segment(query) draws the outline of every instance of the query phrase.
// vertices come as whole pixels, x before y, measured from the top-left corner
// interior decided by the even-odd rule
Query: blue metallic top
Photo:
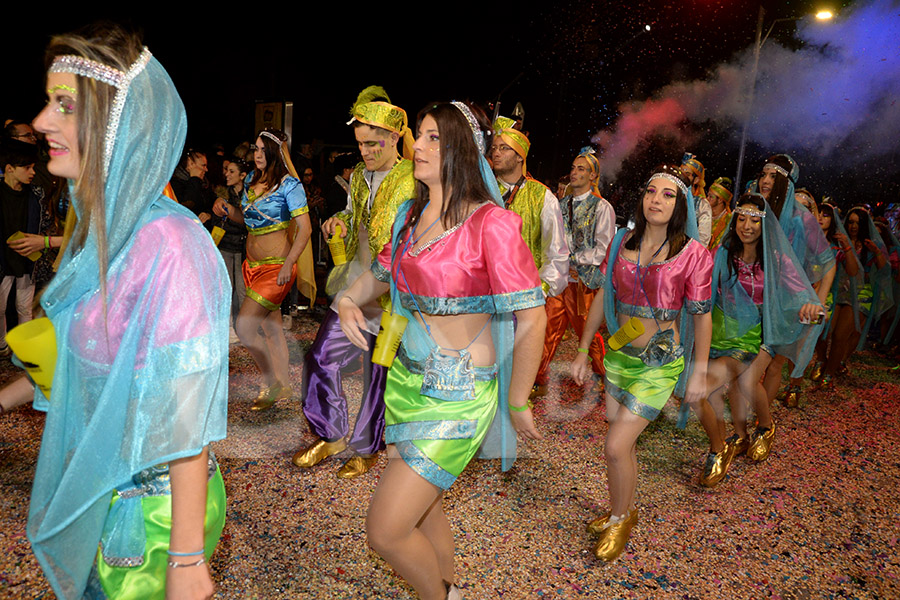
[[[261,235],[283,229],[287,229],[292,219],[308,212],[306,196],[303,186],[298,179],[288,175],[283,178],[277,187],[262,196],[251,201],[249,197],[250,191],[250,182],[254,173],[250,173],[244,183],[244,192],[241,202],[245,225],[251,235]]]

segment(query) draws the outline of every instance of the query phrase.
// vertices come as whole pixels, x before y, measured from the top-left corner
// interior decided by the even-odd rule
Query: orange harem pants
[[[587,314],[596,293],[581,282],[569,282],[562,294],[544,299],[547,316],[547,325],[541,362],[535,381],[536,385],[547,385],[549,381],[549,366],[568,325],[571,324],[578,338],[582,335]],[[589,355],[594,373],[602,376],[605,372],[603,365],[605,346],[602,337],[596,334],[589,348]]]

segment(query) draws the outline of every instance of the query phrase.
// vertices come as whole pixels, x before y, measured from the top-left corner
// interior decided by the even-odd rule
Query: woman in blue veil
[[[745,193],[738,201],[728,230],[716,254],[712,278],[713,302],[713,328],[707,384],[710,394],[709,401],[716,416],[716,428],[711,428],[703,421],[710,443],[710,450],[700,483],[711,488],[724,478],[734,457],[746,451],[751,460],[760,461],[768,456],[774,424],[760,379],[771,357],[778,353],[796,363],[806,363],[813,352],[822,325],[817,318],[822,312],[822,308],[774,213],[759,193]],[[725,441],[724,386],[732,381],[736,382],[731,404],[735,434]],[[758,427],[751,437],[747,430],[747,408],[740,398],[751,398],[758,417]]]
[[[162,194],[182,151],[186,129],[186,112],[170,77],[139,39],[115,26],[100,26],[53,38],[47,51],[47,105],[35,120],[35,128],[45,134],[50,147],[49,172],[69,179],[73,218],[57,274],[46,289],[40,302],[56,333],[57,358],[49,398],[36,388],[33,407],[47,413],[31,498],[27,535],[42,568],[58,598],[207,598],[215,591],[206,563],[224,526],[225,502],[223,481],[207,445],[225,437],[228,378],[228,325],[230,288],[222,260],[210,237],[193,215]]]

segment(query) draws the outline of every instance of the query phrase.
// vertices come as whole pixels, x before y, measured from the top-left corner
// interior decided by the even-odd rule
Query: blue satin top
[[[241,202],[245,225],[251,235],[261,235],[283,229],[287,229],[292,219],[308,212],[307,200],[303,186],[298,179],[288,175],[284,177],[275,189],[252,201],[249,199],[250,185],[253,176],[252,172],[244,182],[244,192]]]

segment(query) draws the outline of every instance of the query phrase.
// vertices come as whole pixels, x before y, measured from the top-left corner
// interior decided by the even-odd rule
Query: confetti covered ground
[[[852,598],[900,598],[900,567],[897,548],[900,518],[900,452],[896,427],[900,420],[900,380],[889,362],[870,353],[854,357],[850,373],[834,389],[804,394],[800,409],[774,408],[778,431],[771,457],[760,465],[737,459],[727,480],[711,491],[696,484],[706,450],[705,437],[695,419],[685,431],[675,430],[672,404],[639,440],[639,523],[623,556],[612,565],[600,565],[591,554],[592,541],[583,526],[606,507],[606,474],[602,454],[606,423],[596,398],[565,375],[574,353],[574,339],[563,343],[554,365],[551,392],[535,410],[545,440],[520,446],[521,458],[509,473],[501,473],[496,462],[473,461],[445,497],[444,504],[456,537],[458,581],[466,599],[573,598],[764,598],[787,599]],[[219,598],[415,598],[413,591],[366,545],[364,526],[367,504],[384,464],[383,458],[368,475],[347,482],[334,476],[342,461],[331,458],[312,470],[299,470],[289,462],[293,452],[312,441],[297,397],[260,415],[249,410],[258,382],[249,353],[232,345],[228,439],[214,445],[224,475],[229,501],[225,532],[211,564]],[[26,407],[0,416],[0,598],[52,598],[24,534],[28,500],[43,420],[41,414]],[[302,354],[313,340],[318,320],[309,315],[295,319],[289,336],[293,383],[299,388]],[[353,400],[362,392],[359,370],[345,377],[345,389]],[[14,374],[5,361],[0,384]]]

